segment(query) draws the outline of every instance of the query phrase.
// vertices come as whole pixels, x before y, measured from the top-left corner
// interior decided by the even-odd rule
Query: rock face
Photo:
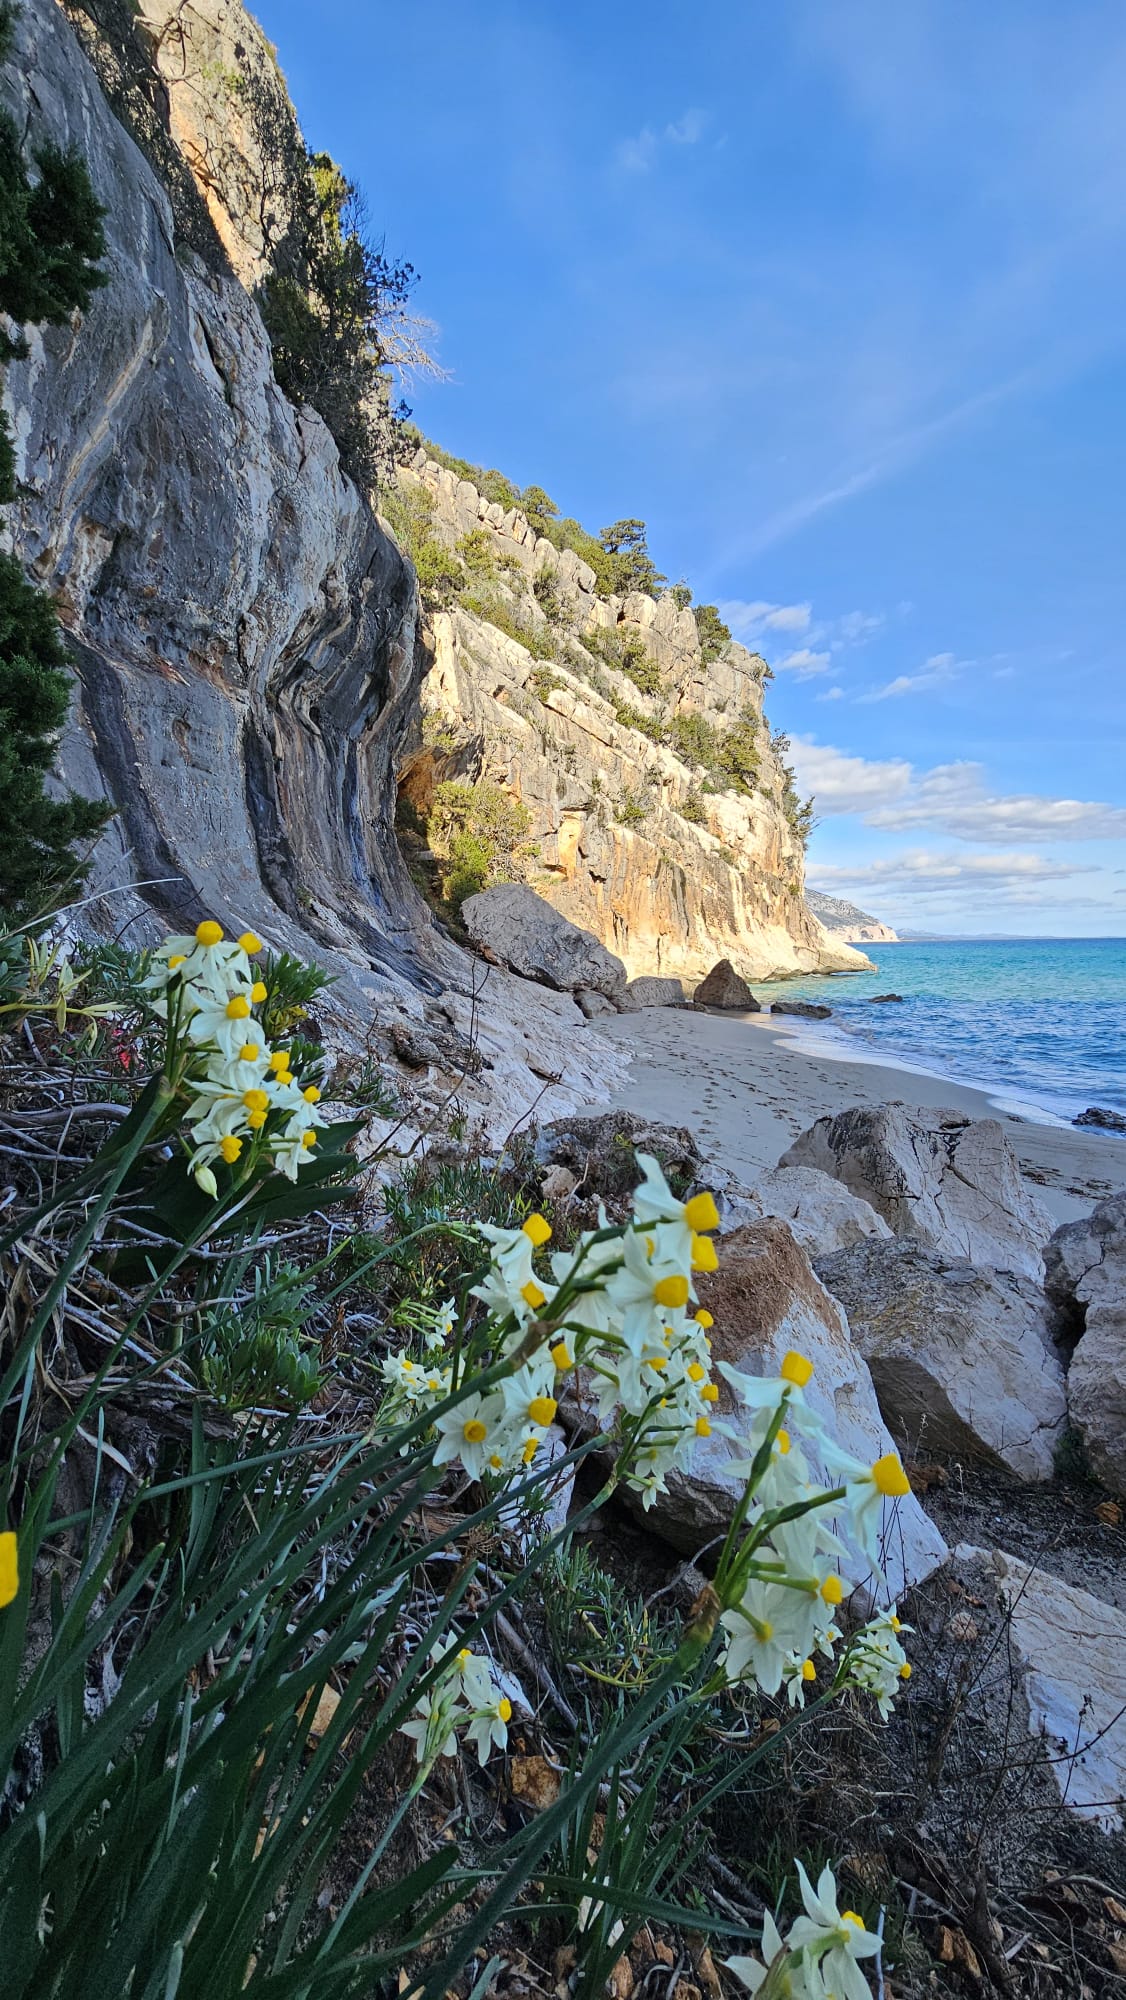
[[[889,1239],[892,1234],[886,1222],[869,1204],[828,1175],[811,1168],[778,1168],[761,1176],[744,1197],[749,1208],[762,1217],[776,1217],[785,1221],[800,1246],[812,1260],[873,1238]]]
[[[1011,1645],[1022,1668],[1032,1730],[1041,1737],[1063,1799],[1071,1809],[1111,1830],[1126,1826],[1126,1613],[1041,1569],[1033,1569],[1011,1554],[995,1550],[988,1558],[1010,1612]]]
[[[770,1219],[738,1229],[719,1240],[720,1270],[697,1280],[700,1299],[714,1315],[713,1356],[749,1374],[775,1374],[787,1350],[795,1347],[815,1363],[815,1374],[806,1394],[842,1447],[871,1462],[892,1448],[866,1364],[851,1340],[844,1314],[819,1281],[785,1223]],[[675,1476],[647,1519],[679,1547],[694,1550],[728,1522],[742,1486],[727,1470],[731,1455],[725,1440],[715,1433],[699,1446],[691,1479]],[[932,1573],[947,1558],[945,1543],[913,1495],[886,1508],[883,1554],[890,1587],[894,1593]],[[738,1409],[723,1376],[718,1411],[724,1419],[738,1424]],[[867,1568],[858,1557],[855,1581],[863,1581]]]
[[[882,921],[867,914],[851,903],[811,889],[806,890],[806,902],[813,915],[830,935],[854,943],[889,942],[899,941],[897,933]]]
[[[626,968],[589,933],[574,925],[526,885],[515,883],[495,886],[468,897],[462,907],[462,918],[474,942],[487,946],[515,972],[561,991],[585,989],[612,999],[626,991]]]
[[[60,758],[67,782],[116,806],[118,816],[98,845],[90,887],[107,895],[91,921],[139,943],[211,915],[324,965],[337,979],[318,1010],[330,1032],[360,1042],[374,1016],[423,1022],[432,1007],[459,1033],[473,1032],[486,1061],[466,1086],[468,1105],[506,1130],[543,1088],[529,1064],[549,1046],[562,1081],[547,1092],[548,1115],[605,1092],[621,1058],[583,1034],[575,1007],[495,973],[486,1011],[473,1004],[475,965],[438,931],[405,871],[394,836],[395,762],[426,669],[413,572],[340,466],[335,444],[318,416],[281,395],[260,314],[231,268],[161,109],[161,86],[146,63],[158,38],[170,68],[190,64],[181,100],[195,99],[195,116],[234,134],[220,62],[195,69],[194,32],[206,13],[233,45],[261,52],[265,41],[236,0],[206,0],[205,10],[146,0],[144,28],[123,8],[121,48],[98,43],[99,66],[116,98],[147,107],[154,153],[180,166],[166,185],[114,115],[65,14],[52,0],[26,0],[15,13],[12,55],[0,69],[0,95],[29,151],[49,140],[81,150],[106,213],[108,282],[80,323],[31,333],[29,358],[5,369],[4,397],[16,448],[19,497],[4,519],[31,578],[54,595],[79,674],[75,706]],[[223,151],[190,162],[216,203],[237,219],[247,208],[247,191],[223,187]],[[262,180],[259,219],[275,205]],[[223,236],[234,255],[242,223]],[[250,181],[267,168],[247,154]],[[294,122],[284,145],[304,148]]]
[[[799,970],[862,969],[868,960],[820,928],[802,900],[803,851],[785,810],[786,779],[763,714],[763,660],[735,644],[705,662],[693,617],[671,594],[599,597],[593,571],[571,550],[557,550],[514,506],[506,509],[421,450],[399,476],[405,502],[425,509],[432,534],[453,551],[469,535],[476,537],[487,582],[433,617],[435,664],[422,692],[422,733],[402,763],[402,786],[416,812],[425,819],[436,783],[451,779],[488,780],[525,804],[538,857],[527,873],[532,887],[623,959],[631,976],[660,974],[697,982],[723,952],[745,977],[762,978]],[[753,732],[757,770],[748,789],[718,789],[702,758],[710,740],[736,725]],[[641,649],[647,664],[642,686],[618,665],[626,648]],[[540,659],[515,634],[532,634]]]
[[[1057,1314],[1060,1334],[1069,1344],[1078,1338],[1067,1379],[1072,1420],[1081,1433],[1092,1470],[1116,1491],[1126,1493],[1126,1192],[1098,1204],[1090,1217],[1062,1226],[1050,1240],[1045,1255],[1047,1294]]]
[[[1042,1249],[1052,1231],[1052,1218],[1022,1180],[1017,1160],[997,1120],[971,1121],[958,1112],[893,1104],[855,1108],[817,1121],[780,1159],[780,1166],[810,1166],[831,1174],[873,1205],[897,1235],[913,1238],[947,1256],[1043,1279]]]
[[[729,960],[723,958],[711,970],[694,992],[693,1001],[696,1006],[748,1012],[763,1011],[748,984],[734,969]]]
[[[907,1239],[869,1240],[816,1261],[817,1274],[845,1309],[852,1337],[869,1366],[882,1413],[902,1449],[912,1456],[949,1452],[983,1459],[1030,1480],[1047,1479],[1053,1472],[1053,1451],[1067,1417],[1063,1370],[1051,1343],[1044,1297],[1032,1280],[947,1259]]]

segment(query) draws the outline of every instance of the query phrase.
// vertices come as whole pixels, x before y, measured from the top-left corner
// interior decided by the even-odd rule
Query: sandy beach
[[[892,1101],[956,1109],[976,1118],[999,1117],[1027,1175],[1059,1222],[1088,1213],[1093,1203],[1126,1187],[1126,1139],[1013,1114],[984,1090],[885,1063],[856,1059],[850,1050],[839,1050],[798,1021],[762,1015],[722,1015],[669,1008],[600,1018],[597,1031],[630,1048],[631,1070],[611,1104],[692,1129],[702,1149],[751,1185],[758,1171],[775,1166],[781,1153],[820,1116],[858,1105]]]

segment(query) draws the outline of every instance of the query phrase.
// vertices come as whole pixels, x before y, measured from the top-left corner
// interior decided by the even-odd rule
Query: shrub
[[[545,703],[553,690],[565,685],[558,675],[545,666],[538,666],[530,671],[525,685],[541,703]]]
[[[612,630],[597,625],[583,635],[582,642],[585,648],[613,670],[623,673],[643,693],[657,697],[663,690],[663,683],[659,668],[639,634],[627,632],[620,627]]]
[[[666,579],[660,574],[648,553],[645,521],[633,517],[620,520],[603,529],[599,538],[600,544],[610,558],[611,591],[623,596],[635,591],[656,597]]]
[[[381,508],[401,547],[414,565],[423,602],[433,608],[446,608],[465,586],[465,571],[459,558],[444,543],[435,529],[432,503],[423,490],[389,482],[381,496]]]
[[[610,697],[616,720],[621,726],[636,730],[654,742],[666,741],[667,728],[661,719],[618,699],[614,693]]]
[[[730,728],[720,729],[696,712],[682,711],[672,718],[668,729],[669,739],[677,754],[688,764],[703,767],[709,776],[704,790],[734,790],[746,793],[751,791],[759,768],[758,719],[749,709]]]
[[[392,461],[385,330],[402,315],[417,275],[407,262],[393,263],[369,236],[363,199],[357,187],[325,153],[309,153],[306,181],[296,189],[296,213],[278,264],[258,290],[258,304],[271,341],[275,374],[282,389],[296,403],[309,402],[324,419],[338,446],[343,467],[363,489],[373,492]]]
[[[753,711],[745,709],[734,724],[719,734],[718,769],[728,780],[731,788],[749,793],[753,790],[760,765],[759,738],[759,719]]]
[[[646,781],[636,789],[626,788],[614,810],[614,816],[619,823],[627,827],[640,827],[646,824],[655,807],[655,794],[651,785]]]
[[[691,790],[677,808],[681,817],[692,824],[705,824],[707,820],[707,812],[700,794]]]
[[[771,750],[780,764],[783,780],[781,804],[785,819],[798,840],[804,852],[816,823],[815,802],[812,797],[802,800],[797,790],[795,771],[784,759],[790,747],[790,738],[781,730],[774,732],[771,738]]]
[[[669,741],[676,754],[689,766],[701,766],[710,771],[719,769],[719,732],[704,716],[694,711],[680,711],[672,717],[668,727]]]
[[[551,634],[525,620],[496,590],[478,590],[466,592],[462,599],[463,608],[516,641],[535,657],[542,659],[553,659],[556,653]]]
[[[556,576],[547,571],[541,571],[533,579],[533,593],[538,604],[550,622],[559,623],[565,618],[568,607]]]
[[[495,537],[488,529],[479,528],[470,531],[461,537],[455,545],[455,553],[473,579],[492,582],[496,578],[497,568]]]
[[[731,640],[731,631],[720,617],[717,606],[709,604],[700,604],[695,607],[694,615],[703,664],[708,665],[718,659]]]
[[[497,882],[522,878],[525,863],[535,851],[527,839],[532,817],[527,807],[494,783],[449,780],[436,787],[427,826],[429,844],[442,863],[442,893],[456,914],[467,897]]]

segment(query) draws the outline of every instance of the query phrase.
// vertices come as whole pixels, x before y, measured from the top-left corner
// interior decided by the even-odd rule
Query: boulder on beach
[[[1025,1275],[973,1267],[902,1238],[870,1239],[815,1262],[818,1276],[845,1309],[853,1341],[869,1365],[883,1417],[903,1450],[915,1458],[949,1452],[989,1462],[1029,1481],[1045,1480],[1053,1473],[1053,1452],[1068,1419],[1063,1368],[1052,1341],[1048,1308],[1041,1288]]]
[[[512,971],[560,991],[586,990],[614,1000],[626,991],[627,979],[625,964],[605,948],[593,934],[573,924],[525,884],[509,883],[488,888],[468,897],[462,905],[461,916],[474,943],[487,948]]]
[[[1090,1467],[1113,1490],[1126,1494],[1126,1191],[1099,1203],[1089,1217],[1066,1224],[1056,1231],[1045,1249],[1045,1290],[1055,1312],[1060,1339],[1074,1347],[1067,1381],[1072,1422],[1082,1437]]]
[[[812,1168],[777,1168],[762,1175],[743,1194],[742,1206],[754,1217],[776,1217],[786,1222],[799,1245],[812,1258],[827,1256],[871,1237],[891,1238],[891,1229],[871,1205],[832,1177]]]
[[[729,960],[723,958],[712,969],[694,993],[693,1000],[695,1006],[751,1012],[762,1010],[746,981],[736,973]]]
[[[831,1435],[845,1449],[871,1463],[895,1447],[880,1413],[868,1366],[850,1338],[844,1313],[822,1284],[785,1223],[768,1219],[736,1230],[718,1240],[719,1270],[696,1280],[701,1303],[713,1314],[712,1357],[750,1375],[775,1375],[788,1349],[797,1349],[814,1363],[814,1375],[804,1394],[827,1422]],[[691,1475],[672,1474],[668,1488],[644,1519],[678,1547],[692,1553],[728,1524],[745,1482],[730,1472],[732,1450],[718,1430],[699,1444]],[[934,1572],[948,1556],[943,1539],[913,1494],[885,1505],[883,1544],[889,1587],[895,1595]],[[738,1433],[741,1407],[722,1375],[716,1375],[721,1388],[717,1411]],[[868,1566],[854,1557],[853,1581],[864,1582]]]
[[[914,1238],[948,1257],[963,1258],[973,1264],[1020,1272],[1040,1282],[1043,1276],[1042,1250],[1052,1231],[1052,1216],[1023,1181],[1019,1164],[998,1120],[971,1120],[958,1111],[893,1103],[858,1107],[818,1119],[781,1157],[779,1166],[811,1166],[834,1176],[878,1210],[896,1235]]]
[[[685,993],[682,981],[678,978],[645,975],[630,980],[625,990],[625,1011],[658,1007],[681,1007],[685,1005]]]
[[[1078,1127],[1089,1127],[1106,1130],[1119,1134],[1126,1134],[1126,1116],[1114,1110],[1096,1106],[1092,1106],[1076,1116],[1071,1122]]]
[[[776,1001],[771,1004],[770,1010],[772,1014],[793,1016],[802,1018],[819,1020],[829,1018],[833,1011],[828,1005],[799,1001]]]

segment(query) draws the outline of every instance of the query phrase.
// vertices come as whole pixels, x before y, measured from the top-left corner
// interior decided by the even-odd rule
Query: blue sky
[[[265,0],[256,11],[278,51],[310,143],[330,150],[366,191],[373,226],[422,273],[416,296],[450,380],[416,384],[410,396],[420,425],[449,449],[546,490],[594,531],[620,515],[643,515],[659,565],[711,601],[775,666],[768,713],[793,738],[799,778],[819,799],[809,879],[914,929],[1126,935],[1126,640],[1126,11],[1114,0],[897,0],[702,0],[694,7],[576,0],[565,10],[510,0],[386,10],[354,0]]]

